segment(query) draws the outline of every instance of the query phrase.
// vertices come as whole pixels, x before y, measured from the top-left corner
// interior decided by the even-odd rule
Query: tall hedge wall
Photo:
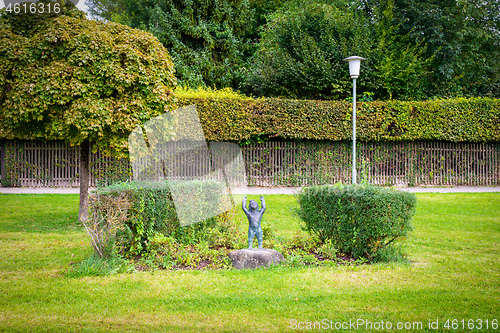
[[[256,99],[244,97],[227,97],[220,98],[215,95],[198,97],[184,94],[178,97],[179,106],[195,104],[197,108],[207,141],[243,141],[259,136],[288,139],[333,140],[349,140],[352,136],[352,103],[345,101],[290,100],[270,98]],[[358,102],[357,107],[357,139],[364,141],[407,141],[424,140],[462,142],[500,142],[500,99],[481,98],[434,100],[415,102],[392,101],[374,102]]]

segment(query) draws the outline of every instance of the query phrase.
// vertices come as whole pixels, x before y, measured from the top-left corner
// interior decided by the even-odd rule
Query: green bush
[[[166,182],[146,182],[135,181],[115,184],[107,187],[97,189],[89,198],[89,209],[90,213],[89,222],[95,224],[87,227],[87,231],[97,230],[107,232],[106,237],[100,237],[106,241],[101,246],[107,249],[96,252],[107,253],[111,251],[110,247],[115,247],[114,251],[124,255],[141,255],[147,252],[149,244],[159,235],[170,237],[183,244],[195,244],[201,240],[206,229],[214,226],[221,220],[227,219],[227,215],[223,214],[193,225],[182,227],[177,216],[172,196]],[[213,204],[214,198],[208,200],[202,195],[210,195],[224,184],[214,181],[204,181],[203,185],[212,190],[199,193],[200,203]],[[200,188],[198,181],[186,182],[183,186],[185,190]],[[196,207],[201,211],[206,211],[206,207]]]
[[[415,195],[406,192],[372,186],[350,185],[324,185],[304,188],[298,196],[298,200],[300,207],[298,213],[305,222],[305,228],[309,232],[317,235],[321,242],[330,241],[340,252],[351,255],[355,258],[365,258],[371,261],[376,260],[379,252],[394,244],[394,241],[405,237],[412,228],[410,222],[415,211],[416,199]]]
[[[352,140],[352,103],[343,101],[291,100],[287,99],[265,98],[258,99],[229,94],[226,90],[220,93],[212,92],[208,95],[195,91],[190,93],[183,90],[178,99],[179,106],[195,104],[207,141],[229,141],[247,143],[260,138],[275,138],[301,140]],[[456,99],[420,101],[395,101],[359,102],[357,106],[357,138],[361,141],[419,141],[423,140],[459,142],[500,142],[500,99],[480,98],[458,98]]]

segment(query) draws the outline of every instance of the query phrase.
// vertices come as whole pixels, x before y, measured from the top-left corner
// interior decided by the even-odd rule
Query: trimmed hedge
[[[207,141],[223,141],[244,142],[259,137],[290,139],[327,140],[350,140],[352,136],[352,103],[344,101],[291,100],[271,98],[254,99],[239,95],[229,96],[225,93],[218,97],[216,93],[198,98],[196,92],[189,93],[182,92],[178,97],[178,106],[196,105]],[[425,140],[459,142],[500,142],[500,100],[487,98],[454,99],[413,102],[395,101],[361,102],[357,103],[357,139],[363,141],[420,141]]]
[[[166,182],[148,182],[135,181],[131,182],[119,183],[103,188],[99,188],[89,196],[89,221],[94,224],[86,228],[92,230],[99,229],[105,232],[112,224],[115,231],[112,235],[108,235],[106,243],[101,245],[108,248],[101,252],[110,252],[109,247],[114,247],[118,253],[126,255],[139,255],[146,251],[149,244],[159,235],[173,238],[184,243],[196,243],[206,228],[214,226],[224,214],[187,227],[181,227],[175,208],[174,201]],[[215,202],[212,196],[209,201],[205,196],[211,196],[213,192],[221,192],[223,184],[215,181],[203,181],[203,186],[212,190],[199,193],[200,205],[193,210],[193,215],[197,212],[203,212],[214,207],[204,207],[203,204],[211,205]],[[183,188],[187,191],[199,191],[199,180],[183,183]],[[109,243],[112,236],[113,244]]]
[[[416,198],[414,194],[382,187],[359,185],[323,185],[304,188],[298,196],[299,207],[298,213],[305,223],[305,229],[309,232],[317,235],[321,242],[330,241],[340,252],[351,255],[356,258],[364,257],[370,261],[380,259],[381,252],[387,249],[397,240],[405,237],[412,228],[410,221],[415,212]]]

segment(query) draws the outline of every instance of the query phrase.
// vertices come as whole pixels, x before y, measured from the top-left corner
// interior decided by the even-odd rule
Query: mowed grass
[[[468,194],[418,194],[417,212],[413,222],[414,230],[406,245],[411,264],[385,264],[339,267],[276,267],[256,270],[174,271],[155,271],[77,279],[64,277],[73,262],[79,262],[91,254],[90,243],[83,228],[77,224],[78,195],[0,195],[0,331],[60,332],[73,331],[93,332],[106,331],[129,332],[288,332],[297,328],[357,321],[362,325],[342,331],[374,331],[367,322],[379,327],[390,322],[393,330],[381,329],[376,331],[395,331],[399,321],[413,332],[450,332],[444,326],[446,320],[458,319],[459,327],[455,332],[469,331],[466,326],[463,330],[461,320],[483,320],[483,332],[492,331],[491,320],[500,320],[500,193],[472,193]],[[300,229],[300,220],[290,212],[296,203],[292,195],[266,195],[267,209],[264,223],[271,223],[282,237],[289,238]],[[439,329],[429,329],[429,323],[437,320]],[[258,195],[248,198],[258,200]],[[318,329],[305,331],[330,331]]]

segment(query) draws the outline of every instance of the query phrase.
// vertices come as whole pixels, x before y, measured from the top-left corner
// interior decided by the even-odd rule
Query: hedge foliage
[[[196,91],[189,93],[183,92],[178,97],[179,106],[196,104],[205,135],[208,141],[235,141],[244,142],[256,137],[291,139],[326,140],[350,140],[352,136],[352,103],[347,101],[292,100],[269,98],[250,98],[234,94],[224,93],[198,97]],[[410,141],[423,140],[461,142],[500,142],[500,100],[487,98],[459,98],[454,99],[419,101],[395,101],[357,102],[357,139],[363,141]]]
[[[134,182],[117,183],[107,187],[99,188],[90,196],[89,205],[90,216],[89,221],[95,225],[87,226],[88,231],[98,229],[104,232],[111,229],[115,231],[112,235],[108,233],[105,243],[100,245],[105,249],[97,253],[109,253],[112,246],[116,252],[125,255],[140,255],[146,252],[150,243],[158,237],[170,237],[183,243],[196,243],[202,235],[204,230],[209,227],[214,226],[224,218],[224,214],[190,226],[181,227],[170,190],[165,182],[150,182],[132,181]],[[211,190],[200,194],[200,204],[206,203],[212,205],[215,199],[207,200],[203,195],[211,196]],[[214,181],[203,181],[204,186],[213,189],[223,185]],[[196,180],[185,184],[184,189],[191,187],[195,190],[199,188],[199,184]],[[199,206],[197,210],[206,210],[207,207]]]
[[[410,221],[415,212],[416,198],[414,194],[387,188],[365,185],[323,185],[304,188],[298,196],[299,208],[298,213],[305,223],[306,230],[317,235],[322,242],[330,241],[340,252],[351,255],[356,258],[365,258],[371,261],[381,256],[381,252],[394,244],[395,240],[405,237],[412,228]]]

